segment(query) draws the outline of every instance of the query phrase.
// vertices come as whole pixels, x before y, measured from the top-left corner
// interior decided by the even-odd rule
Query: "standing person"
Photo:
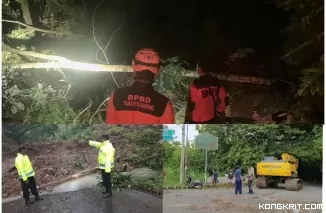
[[[158,54],[151,49],[142,49],[137,52],[132,61],[132,65],[134,82],[130,87],[117,88],[111,95],[108,102],[106,114],[106,124],[174,124],[175,122],[174,114],[172,104],[169,98],[168,98],[153,89],[153,85],[154,81],[160,70],[160,58]]]
[[[214,169],[213,172],[213,183],[214,185],[218,183],[218,174],[217,170]]]
[[[241,172],[241,168],[240,166],[236,166],[234,173],[235,185],[235,194],[242,194],[242,183]]]
[[[106,198],[112,196],[112,195],[111,173],[114,166],[114,162],[115,150],[111,143],[110,142],[109,138],[109,134],[103,134],[102,137],[103,142],[91,141],[89,141],[89,145],[95,147],[100,150],[99,151],[98,156],[98,168],[101,170],[102,174],[103,184],[105,188],[105,192],[102,192],[103,196],[103,198]]]
[[[225,115],[225,110],[229,103],[228,96],[226,90],[222,85],[218,79],[204,72],[202,68],[197,66],[197,72],[200,76],[198,79],[194,80],[189,89],[188,100],[185,117],[185,123],[190,123],[197,124],[204,123],[208,124],[223,123]]]
[[[233,190],[233,172],[230,168],[230,171],[228,172],[227,179],[228,177],[227,181],[228,185],[228,189],[232,188]]]
[[[29,158],[26,154],[25,152],[25,148],[22,144],[22,146],[19,146],[17,152],[18,150],[17,156],[15,160],[15,166],[10,169],[9,172],[11,172],[17,169],[18,175],[21,182],[21,186],[23,193],[23,197],[25,200],[25,205],[29,205],[33,203],[34,202],[30,200],[30,192],[31,190],[31,194],[35,196],[36,201],[40,200],[44,200],[39,195],[36,184],[36,181],[34,177],[35,173],[33,169],[32,164]]]
[[[255,175],[254,168],[250,166],[249,168],[248,166],[248,182],[249,194],[253,194],[254,193],[252,189],[252,185],[254,178],[255,180]]]

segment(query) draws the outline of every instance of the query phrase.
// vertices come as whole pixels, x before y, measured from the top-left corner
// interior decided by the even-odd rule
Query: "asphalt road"
[[[162,213],[162,199],[145,193],[130,190],[114,191],[114,196],[109,198],[103,198],[100,189],[85,189],[78,191],[44,195],[44,200],[36,202],[30,206],[25,206],[23,199],[21,199],[2,204],[2,212],[5,213],[124,213],[128,212],[139,213]]]
[[[259,209],[259,204],[306,204],[315,203],[322,204],[322,186],[313,184],[305,184],[304,189],[298,192],[292,191],[286,191],[280,184],[280,187],[275,189],[260,189],[253,187],[255,194],[247,194],[248,188],[244,187],[242,195],[235,195],[233,189],[227,189],[223,188],[215,189],[193,190],[168,190],[164,191],[163,204],[163,213],[232,213],[240,212],[244,213],[246,212],[257,213],[263,212],[272,213],[289,213],[293,212],[297,213],[306,212],[322,212],[322,210],[292,210],[288,209],[284,210],[267,210]]]

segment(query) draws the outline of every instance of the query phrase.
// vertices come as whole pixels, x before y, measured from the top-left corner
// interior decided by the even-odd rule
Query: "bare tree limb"
[[[101,4],[104,1],[102,0],[101,0],[96,7],[93,13],[92,20],[92,24],[93,34],[94,40],[97,46],[102,52],[103,56],[105,57],[106,63],[106,64],[110,64],[109,63],[108,57],[107,57],[105,52],[109,45],[110,45],[114,35],[120,28],[116,29],[111,36],[109,40],[105,46],[104,48],[100,46],[99,42],[97,41],[96,36],[95,29],[96,31],[95,24],[95,18],[96,12],[98,8]],[[117,82],[113,74],[113,72],[111,72],[111,75],[115,83],[118,88],[120,87]],[[96,53],[96,58],[98,58],[97,56],[98,50]]]
[[[3,65],[3,69],[9,69],[7,68],[16,69],[67,69],[78,70],[98,72],[132,72],[132,68],[131,66],[123,65],[114,65],[96,64],[92,64],[80,62],[71,61],[67,60],[69,61],[60,62],[40,63],[30,63],[14,65]]]
[[[254,84],[267,85],[271,85],[275,80],[262,77],[254,76],[243,75],[239,75],[216,73],[209,73],[213,76],[217,78],[222,81],[234,82],[239,83],[247,83]],[[187,70],[187,73],[183,75],[185,76],[195,78],[199,77],[198,76],[195,70]]]
[[[324,32],[318,34],[317,35],[305,42],[300,45],[294,49],[283,56],[283,58],[287,58],[291,55],[302,49],[307,46],[314,42],[316,39],[320,39],[323,35],[324,37]]]
[[[53,55],[42,54],[40,53],[29,51],[20,50],[12,48],[6,45],[2,45],[3,49],[3,50],[7,51],[20,55],[31,57],[47,60],[54,61],[62,62],[65,61],[70,61],[64,57]]]
[[[26,23],[30,25],[32,25],[33,24],[30,12],[28,0],[22,0],[18,3],[20,3],[21,9],[23,13],[23,17],[25,22]]]
[[[68,34],[69,33],[55,31],[51,30],[49,30],[38,28],[32,26],[18,21],[10,20],[2,19],[2,22],[13,23],[18,24],[22,26],[24,26],[33,30],[37,31],[51,34],[64,35]]]
[[[66,69],[79,70],[98,72],[132,72],[132,67],[125,65],[114,65],[98,64],[94,64],[72,61],[64,57],[53,55],[49,55],[28,51],[24,51],[18,50],[4,45],[4,50],[12,52],[21,55],[47,60],[54,61],[49,63],[31,63],[12,65],[3,65],[3,69],[9,69],[7,68],[16,69]],[[274,81],[272,79],[262,78],[262,77],[239,75],[235,75],[218,73],[210,73],[214,76],[223,81],[235,82],[240,83],[246,83],[266,85],[271,85]],[[198,76],[194,70],[184,70],[184,76],[195,78]]]
[[[62,63],[58,62],[50,63],[31,63],[15,65],[3,66],[3,69],[9,69],[7,68],[16,69],[65,69],[80,70],[98,72],[132,72],[132,67],[125,65],[114,65],[94,64],[90,64],[86,63],[69,61],[69,63]],[[238,75],[224,74],[210,73],[219,79],[219,80],[224,81],[239,83],[245,83],[265,85],[270,85],[273,83],[273,79],[269,79],[260,77],[252,76]],[[198,77],[194,70],[188,70],[187,69],[188,73],[183,75],[185,76],[194,78]]]
[[[88,99],[90,100],[89,106],[88,106],[79,113],[74,120],[73,124],[75,124],[79,116],[82,114],[92,106],[92,101],[89,97]]]
[[[92,121],[94,117],[94,116],[100,112],[100,109],[106,102],[107,101],[110,99],[109,97],[105,99],[99,106],[95,112],[91,117],[89,121],[89,123],[90,125]]]

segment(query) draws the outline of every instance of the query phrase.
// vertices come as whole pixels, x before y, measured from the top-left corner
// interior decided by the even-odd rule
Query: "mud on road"
[[[227,189],[221,188],[215,189],[193,190],[168,190],[164,191],[163,206],[164,213],[217,213],[215,212],[224,213],[239,212],[258,213],[262,212],[271,213],[287,213],[294,212],[298,213],[313,212],[322,212],[322,210],[303,210],[297,211],[289,210],[268,210],[258,209],[259,204],[308,204],[315,203],[322,204],[322,186],[310,184],[305,184],[303,191],[298,192],[292,191],[287,191],[281,186],[275,189],[261,189],[253,188],[255,195],[247,194],[248,188],[244,186],[244,194],[240,195],[234,195],[234,189]]]
[[[74,141],[72,142],[56,142],[44,144],[32,144],[26,145],[26,153],[32,162],[33,167],[36,174],[36,182],[38,186],[62,179],[68,177],[86,169],[95,168],[97,165],[97,159],[98,151],[96,148],[88,146],[87,143],[82,143],[79,141]],[[2,197],[5,198],[22,194],[21,187],[16,170],[10,173],[7,171],[14,166],[14,161],[16,157],[16,152],[8,152],[2,154]],[[120,153],[128,153],[133,151],[129,146],[116,145],[116,157],[120,156]],[[122,168],[123,162],[120,161],[116,163],[116,169],[118,170]]]
[[[162,198],[161,198],[137,191],[128,190],[114,191],[113,197],[107,198],[103,198],[100,189],[86,189],[77,191],[71,192],[44,195],[44,200],[35,203],[30,206],[25,206],[23,199],[21,199],[2,204],[2,213],[12,213],[16,212],[23,213],[123,213],[127,212],[140,213],[162,213]]]

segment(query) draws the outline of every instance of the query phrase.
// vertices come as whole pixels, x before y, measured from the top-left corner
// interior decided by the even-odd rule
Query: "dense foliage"
[[[312,96],[319,100],[319,103],[323,102],[324,86],[324,26],[324,2],[319,0],[301,0],[297,1],[289,0],[275,0],[276,4],[286,12],[292,14],[290,18],[290,24],[282,31],[287,35],[284,47],[284,53],[282,58],[288,63],[289,67],[293,68],[295,72],[301,72],[300,83],[295,95],[297,97],[302,97],[297,104],[303,107],[309,105],[309,102],[312,101]]]
[[[211,174],[212,169],[217,169],[222,177],[228,171],[237,165],[241,165],[244,169],[247,166],[254,166],[266,156],[273,156],[280,158],[281,154],[285,152],[294,155],[299,161],[301,166],[316,168],[322,170],[322,126],[292,126],[270,125],[199,125],[197,128],[199,133],[208,132],[218,137],[218,150],[208,150],[208,169]],[[174,179],[178,180],[180,164],[180,147],[179,142],[169,143],[165,142],[164,147],[165,152],[164,155],[165,170],[171,175],[171,179],[178,176]],[[205,150],[195,149],[192,144],[187,149],[189,174],[194,176],[199,175],[200,179],[204,171],[205,159]]]

